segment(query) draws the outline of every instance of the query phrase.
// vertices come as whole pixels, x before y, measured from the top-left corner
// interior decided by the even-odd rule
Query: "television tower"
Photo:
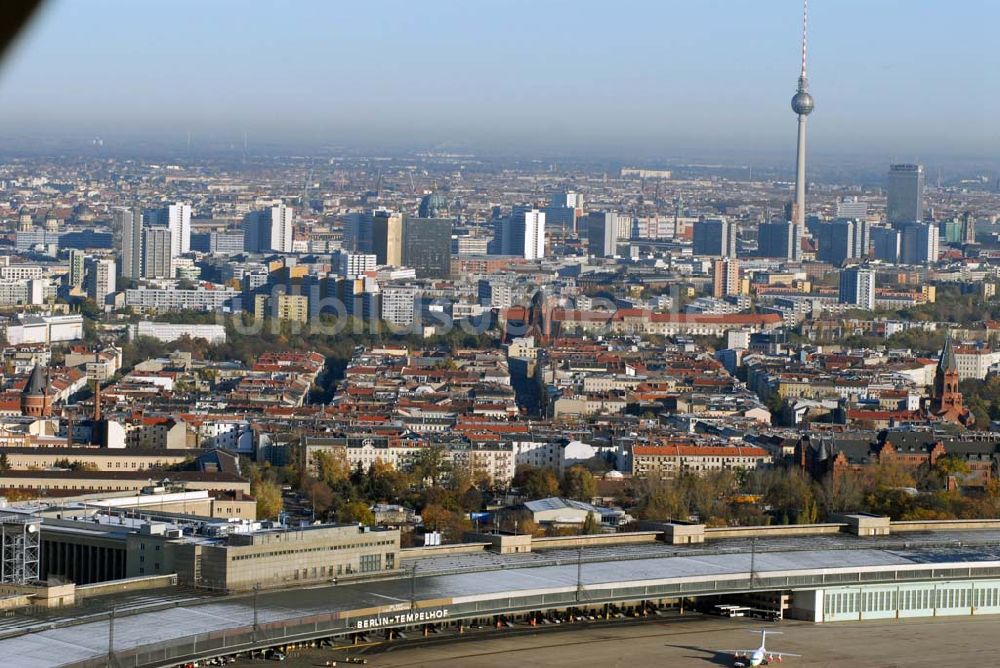
[[[805,226],[806,152],[806,118],[814,109],[814,98],[809,94],[806,65],[807,43],[807,8],[808,0],[803,0],[803,17],[801,67],[797,91],[791,101],[791,107],[798,117],[798,126],[796,162],[795,200],[792,209],[793,239],[789,255],[791,260],[801,260],[802,253],[801,246],[802,235]]]

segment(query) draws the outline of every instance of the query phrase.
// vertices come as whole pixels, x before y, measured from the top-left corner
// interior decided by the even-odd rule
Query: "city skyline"
[[[196,5],[107,2],[97,6],[55,2],[41,11],[9,54],[0,73],[0,95],[11,101],[0,114],[10,133],[79,133],[118,139],[138,136],[176,139],[250,135],[252,142],[339,142],[469,149],[652,157],[662,153],[762,154],[788,161],[787,82],[794,66],[792,35],[800,18],[798,3],[632,3],[612,11],[596,3],[532,5],[530,22],[518,6],[469,8],[449,2],[416,9],[397,2],[364,7],[302,3],[278,13],[266,5]],[[989,121],[994,96],[973,83],[987,77],[998,59],[983,47],[986,27],[998,10],[982,1],[947,7],[931,2],[813,3],[812,67],[824,105],[810,138],[811,156],[832,153],[879,156],[888,161],[916,161],[932,155],[982,156],[1000,145]],[[954,99],[984,98],[958,109]]]
[[[789,659],[827,665],[978,664],[991,650],[979,617],[1000,611],[1000,236],[1000,138],[993,129],[991,28],[1000,8],[979,0],[948,6],[938,0],[663,0],[427,3],[234,0],[27,0],[11,3],[4,48],[31,8],[44,7],[0,68],[0,558],[4,603],[0,652],[18,668],[62,668],[359,663],[416,665],[433,639],[436,663],[504,666],[512,646],[529,666],[698,663],[753,668]],[[754,648],[725,637],[746,634],[736,617],[768,624]],[[944,617],[950,642],[931,644]],[[542,644],[557,624],[564,642]]]

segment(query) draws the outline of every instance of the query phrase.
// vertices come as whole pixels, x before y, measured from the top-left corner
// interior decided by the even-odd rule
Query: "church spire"
[[[939,361],[938,367],[942,372],[955,371],[957,372],[958,368],[951,336],[949,335],[946,339]]]

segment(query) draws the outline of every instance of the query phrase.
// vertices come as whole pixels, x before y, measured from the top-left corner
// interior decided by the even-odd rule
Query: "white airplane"
[[[797,657],[802,656],[797,654],[776,652],[767,650],[765,646],[766,642],[766,638],[768,634],[779,634],[782,632],[761,630],[761,643],[759,647],[755,649],[733,650],[725,650],[724,653],[732,654],[735,660],[735,666],[739,668],[755,668],[759,666],[766,665],[776,661],[781,662],[786,657]],[[756,631],[749,631],[755,634]],[[746,658],[746,662],[742,661]]]

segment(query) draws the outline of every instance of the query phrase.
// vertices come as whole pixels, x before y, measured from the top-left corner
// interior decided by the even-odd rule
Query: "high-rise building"
[[[267,220],[260,211],[250,211],[244,218],[242,224],[242,229],[244,237],[244,250],[251,253],[257,253],[269,251],[270,237],[269,217]]]
[[[858,257],[856,253],[857,249],[855,242],[855,222],[850,220],[839,220],[818,225],[818,260],[828,262],[836,266],[842,265],[846,260]]]
[[[735,295],[738,295],[742,293],[741,285],[740,264],[738,260],[734,258],[721,258],[713,261],[713,297],[718,298]]]
[[[550,201],[550,205],[555,206],[568,207],[581,211],[584,207],[584,199],[583,195],[574,191],[561,191],[553,195]]]
[[[191,206],[183,203],[170,204],[166,209],[167,227],[171,230],[172,238],[172,256],[176,257],[190,251],[191,221]]]
[[[899,230],[890,227],[874,226],[870,228],[871,244],[871,254],[873,259],[895,264],[899,262],[901,246],[901,236]]]
[[[270,252],[291,253],[293,248],[293,208],[280,203],[264,210],[250,212],[244,219],[243,223],[244,241],[244,249],[249,252]]]
[[[507,308],[513,305],[514,297],[514,288],[510,279],[503,277],[495,277],[490,279],[479,279],[477,287],[477,291],[479,302],[483,307],[498,309]]]
[[[69,255],[69,287],[76,288],[82,287],[84,283],[86,252],[76,249],[71,249]]]
[[[216,231],[209,233],[208,246],[207,252],[220,255],[233,255],[240,254],[244,249],[244,232],[241,230],[225,230],[223,231]]]
[[[102,259],[91,260],[87,272],[87,296],[100,306],[107,303],[109,297],[116,292],[116,268],[114,260]]]
[[[271,249],[276,252],[289,253],[293,251],[293,225],[294,209],[283,204],[279,204],[271,209]]]
[[[452,241],[452,254],[459,255],[485,255],[489,253],[491,238],[484,236],[478,236],[464,235],[454,237]]]
[[[546,225],[549,229],[560,228],[564,233],[577,232],[583,233],[578,228],[578,223],[583,215],[584,205],[584,199],[583,195],[574,191],[561,191],[550,197],[550,205],[541,209],[546,215]]]
[[[533,209],[519,214],[522,223],[518,222],[518,227],[523,230],[524,243],[523,247],[525,260],[541,259],[545,257],[545,226],[546,220],[544,212]]]
[[[274,316],[277,320],[290,322],[307,323],[309,316],[309,301],[307,295],[285,294],[278,294],[274,304]]]
[[[792,259],[795,240],[795,224],[790,222],[780,222],[760,223],[758,230],[758,255],[765,257]]]
[[[344,215],[343,224],[343,247],[361,253],[372,253],[372,226],[372,214],[368,213],[355,212]]]
[[[853,219],[854,227],[854,250],[853,257],[858,258],[869,257],[871,244],[871,234],[872,224],[867,219]]]
[[[626,240],[630,240],[632,237],[634,226],[634,219],[632,215],[618,214],[617,219],[618,226],[617,229],[617,238],[619,241]]]
[[[417,278],[447,278],[450,274],[452,223],[450,218],[406,218],[404,223],[402,264],[415,270]]]
[[[801,67],[797,90],[791,101],[791,106],[798,118],[796,165],[795,196],[790,223],[793,224],[790,260],[801,260],[801,243],[805,222],[806,158],[806,118],[814,109],[814,99],[808,91],[808,84],[806,64],[807,42],[807,22],[806,1],[804,0],[801,59]]]
[[[124,208],[115,210],[113,214],[113,223],[116,229],[120,231],[121,246],[120,250],[121,264],[121,276],[133,279],[142,277],[142,237],[143,229],[141,209],[137,208]]]
[[[174,258],[191,250],[191,206],[183,203],[175,203],[162,208],[147,211],[147,224],[157,226],[164,226],[171,230],[173,247],[171,251]]]
[[[939,252],[939,233],[936,225],[923,223],[913,223],[903,226],[901,234],[901,264],[928,264],[937,262]]]
[[[172,278],[173,274],[171,257],[172,245],[172,233],[167,227],[147,227],[142,229],[142,260],[141,277],[146,278]]]
[[[867,202],[860,201],[856,195],[852,197],[845,197],[836,203],[836,218],[861,219],[866,218],[868,213],[868,206]]]
[[[843,270],[840,275],[840,282],[839,299],[840,303],[854,305],[867,310],[873,310],[875,303],[875,272],[871,269],[855,266]]]
[[[614,257],[618,255],[617,250],[618,240],[624,237],[619,236],[624,223],[631,226],[631,217],[615,212],[590,212],[587,217],[588,250],[590,255],[597,257]]]
[[[696,255],[730,257],[736,257],[736,227],[733,222],[723,219],[706,219],[695,222],[693,229],[693,253]]]
[[[961,215],[962,227],[962,236],[963,244],[976,244],[976,219],[970,211],[966,211]]]
[[[577,230],[577,210],[571,207],[550,205],[542,208],[541,211],[546,215],[546,225],[550,232],[554,230],[559,230],[564,234],[570,234]]]
[[[963,222],[958,216],[941,221],[937,224],[939,229],[939,234],[941,241],[947,244],[962,244],[964,240],[963,234],[965,229]]]
[[[919,164],[895,164],[890,166],[888,178],[886,213],[888,223],[893,227],[900,228],[911,223],[918,223],[923,222],[923,206],[924,172],[923,166]]]
[[[388,286],[383,288],[381,292],[381,319],[397,327],[410,325],[414,322],[417,291],[414,286],[403,285],[405,286]]]
[[[509,240],[505,239],[505,235],[509,237],[511,231],[509,217],[500,217],[491,219],[493,231],[493,236],[488,243],[488,254],[493,255],[503,255],[505,250],[509,250]]]
[[[348,278],[355,278],[367,272],[376,270],[377,264],[377,257],[373,254],[369,254],[353,253],[341,251],[337,256],[338,275]]]
[[[371,252],[376,255],[378,264],[382,265],[403,266],[403,231],[404,219],[401,213],[380,210],[373,213],[371,221]]]
[[[515,207],[511,215],[498,220],[496,224],[496,233],[494,241],[494,254],[509,255],[515,255],[531,260],[544,258],[545,252],[545,213],[539,210],[528,207]]]

